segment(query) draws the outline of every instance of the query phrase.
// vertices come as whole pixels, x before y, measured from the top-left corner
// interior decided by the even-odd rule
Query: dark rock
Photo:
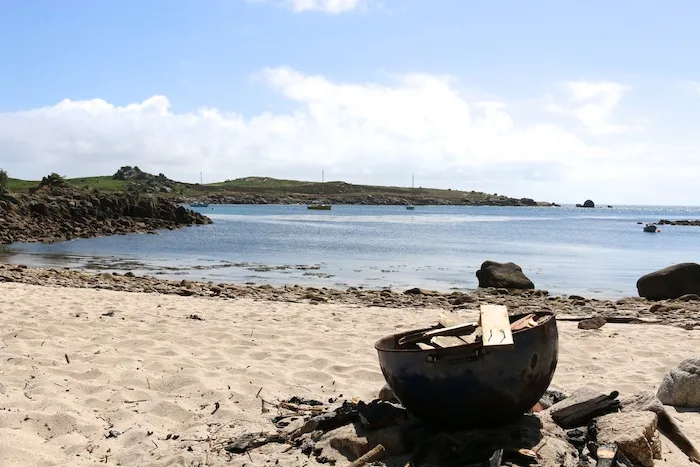
[[[590,200],[586,200],[583,204],[576,204],[577,207],[590,208],[594,208],[595,206],[594,202],[593,201],[589,199]]]
[[[504,263],[500,263],[492,261],[485,261],[476,273],[479,283],[480,288],[490,287],[512,289],[535,289],[534,285],[531,280],[526,277],[520,266],[512,262]]]
[[[76,188],[52,175],[47,178],[45,185],[29,194],[20,194],[8,201],[9,196],[3,194],[0,203],[3,222],[0,222],[0,243],[10,243],[22,241],[39,241],[48,243],[76,238],[83,238],[107,235],[152,231],[163,228],[170,229],[184,225],[211,223],[210,219],[198,213],[186,209],[167,199],[130,193],[115,193],[96,190]]]
[[[409,295],[432,295],[430,296],[438,295],[438,292],[419,288],[412,288],[405,291],[404,290],[404,294]]]
[[[686,294],[679,297],[678,300],[681,301],[687,302],[692,301],[700,301],[700,295],[696,294]]]
[[[657,392],[657,397],[663,404],[684,407],[691,407],[695,408],[700,407],[700,358],[691,358],[681,362],[677,368],[671,370],[665,375]]]
[[[665,299],[675,299],[687,294],[700,294],[700,264],[687,262],[674,265],[668,267],[642,276],[637,282],[637,287],[639,295],[648,299],[656,300]]]
[[[358,402],[358,414],[360,421],[364,428],[371,430],[382,428],[405,421],[408,417],[406,410],[402,407],[386,401],[375,399],[368,403],[362,401]]]
[[[591,317],[593,318],[584,319],[578,323],[578,329],[589,330],[598,329],[603,326],[607,322],[605,318],[601,316]]]

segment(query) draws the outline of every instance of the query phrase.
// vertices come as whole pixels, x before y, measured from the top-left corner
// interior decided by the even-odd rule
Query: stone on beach
[[[505,263],[500,263],[492,261],[485,261],[476,273],[479,283],[479,287],[484,288],[489,287],[511,289],[535,289],[533,282],[523,273],[521,266],[511,262]]]
[[[688,294],[700,294],[700,264],[688,262],[673,265],[647,274],[641,277],[637,282],[637,287],[639,295],[648,299],[656,300],[667,299],[675,299]]]
[[[657,430],[657,414],[647,411],[637,411],[608,414],[596,419],[597,429],[597,440],[599,444],[615,444],[632,462],[636,462],[646,467],[653,467],[655,459],[661,459],[661,443]]]
[[[671,370],[665,375],[657,393],[658,398],[663,404],[682,407],[700,407],[700,358],[691,358],[681,362],[678,367]]]

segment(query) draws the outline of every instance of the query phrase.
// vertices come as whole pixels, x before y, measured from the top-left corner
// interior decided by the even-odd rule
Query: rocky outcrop
[[[120,180],[133,182],[129,186],[129,191],[135,192],[152,193],[172,193],[179,189],[181,184],[166,177],[163,173],[159,173],[157,176],[140,170],[138,166],[123,166],[111,177],[115,180]]]
[[[700,264],[690,262],[677,264],[642,276],[637,282],[637,287],[639,295],[648,299],[656,300],[669,299],[675,299],[687,294],[700,294]]]
[[[512,262],[504,263],[500,263],[492,261],[485,261],[476,273],[479,283],[479,287],[483,288],[488,287],[511,289],[535,289],[534,284],[523,272],[520,266]]]
[[[576,207],[589,208],[595,208],[595,205],[593,201],[589,199],[590,200],[586,200],[583,204],[576,204]]]
[[[696,220],[667,220],[663,219],[659,221],[656,224],[661,225],[685,226],[700,226],[700,219]]]
[[[537,202],[528,198],[519,199],[502,196],[492,196],[485,198],[441,198],[425,196],[413,197],[374,193],[376,194],[342,194],[324,195],[323,198],[332,204],[341,205],[391,205],[402,206],[409,203],[420,206],[435,205],[491,206],[508,206],[512,207],[535,206],[553,207],[558,205],[546,202]],[[281,204],[285,205],[294,204],[307,204],[317,199],[319,195],[313,194],[289,193],[285,194],[265,193],[243,193],[229,194],[212,194],[204,196],[181,196],[173,198],[177,202],[187,204],[198,202],[205,202],[211,204]]]
[[[659,388],[657,394],[658,399],[664,404],[682,407],[689,407],[696,408],[700,407],[700,358],[691,358],[681,362],[677,368],[673,369],[665,375]]]
[[[31,242],[55,242],[73,239],[125,233],[150,232],[159,229],[171,229],[187,225],[212,223],[209,218],[178,205],[169,200],[157,197],[137,194],[102,192],[98,190],[78,189],[64,183],[46,185],[30,194],[20,194],[14,195],[4,190],[0,192],[0,243]]]

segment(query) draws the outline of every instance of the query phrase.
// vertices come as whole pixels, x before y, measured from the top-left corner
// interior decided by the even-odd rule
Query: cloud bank
[[[562,202],[579,202],[586,198],[615,203],[687,204],[684,193],[697,183],[700,164],[695,156],[697,147],[662,145],[615,115],[630,88],[617,82],[566,82],[562,96],[528,100],[526,104],[501,100],[472,101],[464,97],[455,77],[415,73],[397,76],[390,83],[341,83],[286,67],[262,69],[263,83],[293,107],[291,111],[277,113],[265,112],[246,119],[241,114],[208,107],[185,113],[175,113],[167,96],[153,96],[141,102],[118,107],[101,99],[78,101],[67,99],[52,106],[0,114],[0,163],[11,175],[35,179],[53,171],[72,177],[113,173],[120,165],[137,165],[145,170],[188,181],[198,181],[200,170],[209,181],[259,175],[311,180],[320,178],[321,169],[325,169],[327,179],[409,186],[411,173],[415,173],[417,185],[484,191]],[[650,192],[648,183],[661,184],[665,181],[673,186],[661,192]]]

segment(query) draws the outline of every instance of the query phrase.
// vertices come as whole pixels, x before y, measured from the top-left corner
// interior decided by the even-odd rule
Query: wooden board
[[[430,343],[435,346],[443,348],[459,346],[468,344],[467,342],[459,337],[453,336],[435,336],[437,337],[432,337]]]
[[[400,338],[398,342],[399,346],[427,340],[436,336],[454,336],[467,335],[474,332],[478,324],[476,323],[464,323],[455,326],[444,328],[439,328],[421,333],[409,335]]]
[[[461,316],[453,312],[448,313],[440,313],[438,322],[442,327],[448,328],[456,326],[461,324],[465,324],[474,321],[474,316]]]
[[[435,350],[436,348],[436,347],[425,343],[419,342],[416,345],[422,350]]]
[[[480,323],[482,330],[483,347],[513,347],[514,345],[511,329],[511,326],[506,306],[500,305],[481,305],[480,309],[481,313],[480,318]]]

